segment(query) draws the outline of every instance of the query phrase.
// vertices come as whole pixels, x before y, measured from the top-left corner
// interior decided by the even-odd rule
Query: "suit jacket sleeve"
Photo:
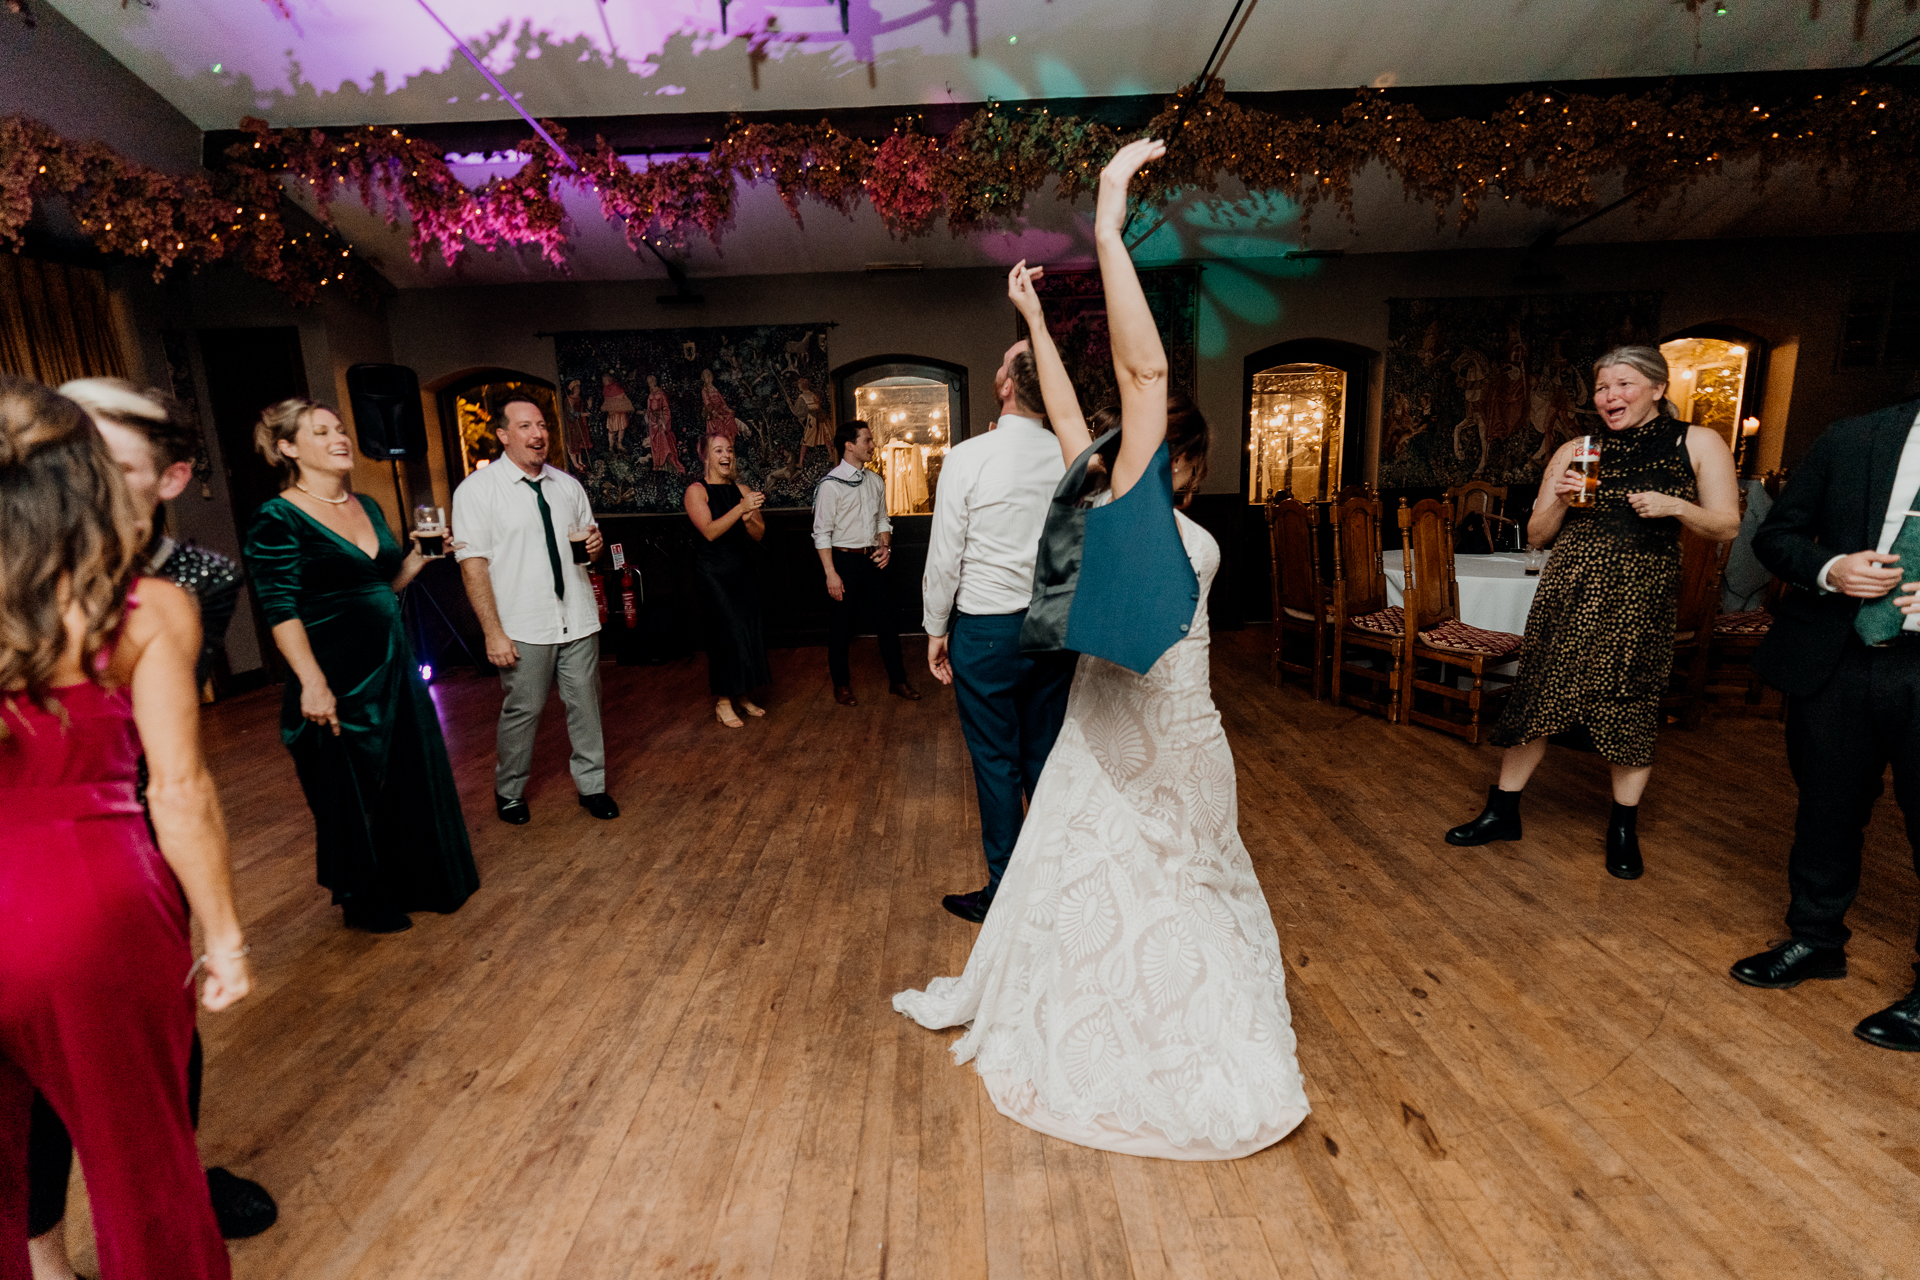
[[[1844,548],[1823,547],[1817,538],[1833,478],[1833,434],[1830,430],[1815,441],[1753,538],[1753,553],[1768,570],[1788,583],[1813,592],[1821,591],[1818,578],[1825,565]]]

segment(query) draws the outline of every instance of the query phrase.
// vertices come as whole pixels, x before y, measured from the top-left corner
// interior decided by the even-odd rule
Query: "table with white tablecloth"
[[[1525,555],[1500,553],[1489,555],[1455,555],[1455,575],[1458,586],[1461,620],[1476,628],[1522,634],[1540,578],[1525,574]],[[1404,575],[1403,552],[1387,551],[1382,556],[1389,604],[1397,606],[1404,603]]]

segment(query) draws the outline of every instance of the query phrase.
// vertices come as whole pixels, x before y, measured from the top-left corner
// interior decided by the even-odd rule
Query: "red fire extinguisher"
[[[599,622],[603,627],[608,623],[609,611],[605,585],[601,574],[590,569],[589,576],[595,597]]]
[[[632,569],[626,565],[623,544],[614,544],[612,550],[614,567],[621,575],[621,589],[622,603],[625,625],[629,630],[638,626],[637,608]]]

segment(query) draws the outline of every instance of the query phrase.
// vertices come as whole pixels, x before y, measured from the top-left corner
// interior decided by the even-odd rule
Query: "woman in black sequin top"
[[[1519,796],[1554,735],[1567,734],[1597,750],[1612,767],[1614,807],[1607,835],[1607,869],[1618,878],[1638,878],[1642,869],[1636,831],[1637,806],[1649,778],[1660,720],[1659,704],[1672,668],[1682,526],[1715,541],[1729,541],[1738,533],[1739,506],[1733,462],[1726,442],[1715,431],[1675,421],[1665,397],[1669,374],[1657,348],[1634,346],[1612,350],[1595,363],[1595,406],[1602,416],[1599,493],[1593,507],[1570,508],[1566,499],[1582,490],[1583,479],[1571,469],[1572,441],[1560,448],[1545,470],[1528,529],[1531,545],[1555,547],[1530,611],[1519,676],[1491,741],[1508,749],[1482,816],[1447,833],[1449,844],[1472,845],[1520,837]]]

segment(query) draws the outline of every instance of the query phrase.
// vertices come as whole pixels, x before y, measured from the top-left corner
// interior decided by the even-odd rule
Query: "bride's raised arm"
[[[1129,183],[1144,165],[1165,155],[1165,145],[1157,140],[1139,140],[1122,147],[1101,173],[1096,214],[1095,239],[1107,309],[1111,344],[1120,404],[1122,437],[1111,483],[1115,499],[1127,493],[1146,471],[1167,433],[1168,364],[1165,350],[1123,238]]]
[[[1008,277],[1008,295],[1028,327],[1031,353],[1034,358],[1046,413],[1061,448],[1066,463],[1069,467],[1093,441],[1076,393],[1045,322],[1040,300],[1031,283],[1043,274],[1043,267],[1028,268],[1023,260],[1013,267]]]

